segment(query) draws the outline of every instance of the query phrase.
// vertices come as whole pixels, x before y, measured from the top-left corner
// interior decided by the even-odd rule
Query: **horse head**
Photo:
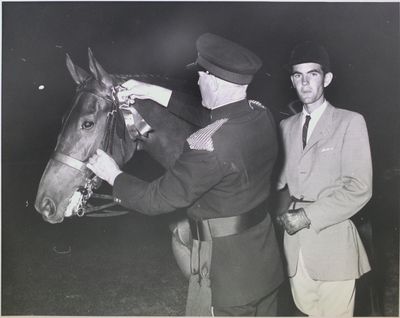
[[[137,150],[144,150],[164,167],[168,168],[176,161],[183,149],[183,145],[188,135],[195,130],[194,126],[186,122],[151,100],[138,100],[128,109],[134,116],[130,122],[134,122],[134,127],[127,128],[125,121],[127,109],[121,107],[115,93],[117,88],[125,81],[131,78],[168,87],[180,87],[183,83],[174,82],[170,79],[149,75],[118,75],[108,74],[97,61],[89,48],[89,73],[73,63],[68,54],[66,58],[66,65],[77,87],[69,113],[64,117],[62,129],[59,135],[54,152],[45,169],[40,182],[35,203],[35,207],[45,220],[51,223],[61,223],[66,216],[78,215],[95,188],[99,186],[100,180],[94,176],[86,166],[88,160],[99,147],[109,153],[120,166],[126,163]]]
[[[186,138],[192,133],[199,128],[183,120],[151,100],[141,100],[135,101],[134,105],[129,105],[128,110],[120,104],[116,95],[116,90],[125,81],[131,78],[175,89],[182,89],[182,82],[178,83],[168,78],[149,75],[118,75],[108,74],[96,60],[89,48],[89,58],[90,74],[73,63],[71,59],[67,54],[66,61],[67,67],[77,87],[69,113],[64,117],[62,129],[59,135],[54,152],[46,167],[39,184],[35,205],[36,210],[41,214],[45,221],[52,223],[61,223],[66,216],[83,215],[78,213],[85,207],[87,201],[99,185],[100,181],[85,165],[88,160],[99,147],[108,152],[120,166],[127,162],[137,150],[145,151],[165,168],[171,167],[182,152]],[[174,235],[172,237],[172,248],[178,264],[185,276],[190,275],[190,251],[187,247],[190,245],[189,224],[186,219],[182,219],[169,226]],[[135,115],[133,120],[127,120],[126,113],[128,111]],[[125,124],[134,122],[134,127]]]
[[[40,182],[35,204],[36,210],[41,213],[44,219],[52,224],[62,222],[65,216],[70,216],[76,209],[71,202],[77,190],[84,191],[88,184],[95,188],[99,186],[99,180],[95,178],[86,166],[87,161],[99,147],[112,153],[114,158],[120,165],[129,160],[135,150],[135,142],[127,138],[122,138],[114,133],[116,121],[120,120],[115,102],[112,97],[114,87],[117,83],[116,77],[107,73],[93,56],[92,52],[89,48],[89,60],[90,74],[72,62],[68,54],[66,60],[67,67],[77,86],[76,92],[69,112],[63,120],[63,126],[58,138],[54,153],[47,165]]]

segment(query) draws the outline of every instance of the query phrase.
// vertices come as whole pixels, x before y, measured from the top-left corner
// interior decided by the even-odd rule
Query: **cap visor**
[[[200,71],[204,71],[205,69],[196,62],[193,62],[191,63],[187,65],[186,65],[185,69],[189,71],[196,72]]]

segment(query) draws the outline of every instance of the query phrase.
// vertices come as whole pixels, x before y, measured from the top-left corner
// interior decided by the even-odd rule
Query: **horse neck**
[[[172,120],[170,124],[162,127],[158,126],[154,127],[154,131],[147,136],[142,136],[139,140],[135,141],[131,139],[126,129],[124,138],[122,139],[114,132],[112,151],[112,156],[119,166],[125,165],[134,155],[135,151],[144,151],[147,153],[156,161],[166,169],[171,168],[183,150],[184,143],[187,137],[193,130],[192,126],[180,120],[176,121]]]
[[[112,153],[111,154],[113,158],[119,166],[122,166],[128,162],[132,157],[135,151],[136,146],[135,142],[131,140],[129,136],[125,136],[124,140],[119,137],[114,133],[112,149]]]
[[[173,165],[183,150],[184,143],[187,137],[195,130],[195,126],[192,125],[172,114],[165,108],[151,100],[137,100],[134,105],[135,108],[154,130],[147,136],[143,136],[138,143],[138,149],[145,151],[155,160],[167,169]],[[131,78],[137,79],[137,80],[175,89],[182,86],[183,84],[173,80],[159,76],[147,75],[117,75],[115,80],[120,84]],[[133,154],[136,148],[136,144],[130,138],[125,135],[125,141],[120,151],[125,164]]]
[[[194,131],[194,126],[188,123],[169,112],[167,109],[150,100],[144,100],[136,102],[135,107],[137,110],[149,124],[154,129],[145,137],[141,138],[140,143],[140,149],[145,151],[154,159],[164,167],[168,168],[172,166],[183,151],[183,147],[187,137]]]

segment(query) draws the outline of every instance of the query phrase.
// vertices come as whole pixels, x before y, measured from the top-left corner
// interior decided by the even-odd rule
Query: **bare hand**
[[[96,152],[89,160],[87,167],[97,175],[97,176],[106,181],[113,186],[115,178],[122,172],[116,162],[107,153],[100,149],[99,148]]]

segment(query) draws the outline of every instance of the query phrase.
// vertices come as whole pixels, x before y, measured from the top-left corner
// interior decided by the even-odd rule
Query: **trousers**
[[[272,316],[276,316],[278,304],[277,298],[278,294],[278,288],[269,294],[248,304],[236,306],[224,307],[212,307],[212,296],[210,276],[212,249],[212,241],[203,241],[193,240],[193,244],[191,256],[191,274],[189,280],[188,294],[187,298],[185,316]]]
[[[211,305],[211,293],[210,272],[212,249],[212,241],[205,241],[193,240],[193,243],[191,257],[191,274],[189,280],[188,294],[187,298],[185,316],[212,316]]]
[[[277,316],[278,304],[278,288],[268,295],[262,298],[245,305],[226,307],[212,307],[214,316],[250,316],[259,316],[270,317]]]
[[[313,280],[309,275],[305,267],[301,251],[300,252],[296,275],[290,278],[290,283],[294,301],[298,309],[302,312],[310,316],[352,317],[354,311],[355,289],[355,280],[337,281],[323,281]]]

